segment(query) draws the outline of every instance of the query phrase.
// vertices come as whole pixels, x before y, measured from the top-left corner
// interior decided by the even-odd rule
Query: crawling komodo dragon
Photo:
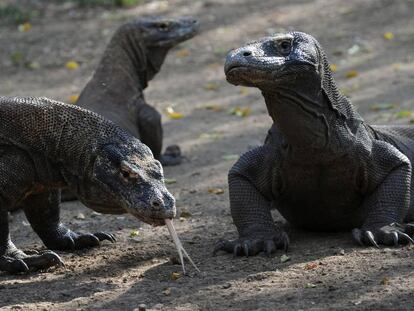
[[[67,105],[44,98],[20,98],[0,97],[0,270],[14,273],[46,268],[61,263],[58,255],[51,251],[40,254],[28,255],[17,248],[10,239],[7,212],[22,208],[31,226],[48,248],[56,250],[71,250],[97,246],[103,240],[115,241],[113,235],[104,232],[82,234],[69,230],[59,221],[60,189],[68,188],[75,193],[86,206],[98,212],[114,214],[129,213],[152,225],[164,225],[164,219],[175,217],[175,201],[164,185],[162,168],[160,162],[154,159],[150,149],[118,126],[94,113],[72,105]]]
[[[124,128],[139,139],[151,149],[156,159],[160,160],[163,165],[176,165],[182,161],[181,153],[179,147],[175,145],[167,148],[165,154],[161,155],[163,133],[160,113],[144,100],[143,90],[147,87],[147,83],[158,73],[169,50],[178,44],[193,37],[198,32],[199,24],[195,19],[189,17],[176,19],[156,18],[143,18],[122,25],[114,34],[92,78],[81,93],[77,103],[80,106],[98,113]]]
[[[307,229],[317,231],[333,231],[352,230],[353,240],[362,245],[395,245],[413,242],[411,236],[414,230],[414,203],[412,189],[412,168],[411,163],[414,159],[414,126],[372,126],[365,123],[346,97],[340,93],[332,76],[328,61],[320,44],[310,35],[298,32],[289,32],[263,38],[232,51],[227,56],[225,67],[226,78],[232,84],[256,87],[261,90],[273,123],[263,146],[243,154],[229,172],[229,185],[231,213],[239,234],[239,240],[222,240],[217,243],[215,251],[222,250],[239,255],[254,255],[263,250],[269,254],[280,248],[288,249],[289,239],[283,229],[273,223],[270,211],[275,207],[289,223]]]

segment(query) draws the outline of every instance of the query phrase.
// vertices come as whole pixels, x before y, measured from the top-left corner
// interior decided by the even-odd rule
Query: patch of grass
[[[137,5],[142,1],[140,0],[72,0],[75,2],[79,4],[79,6],[108,6],[129,7]]]
[[[31,18],[34,13],[34,11],[29,11],[25,10],[18,6],[14,5],[0,5],[0,21],[4,21],[10,23],[14,23],[18,24],[20,23],[27,22]]]

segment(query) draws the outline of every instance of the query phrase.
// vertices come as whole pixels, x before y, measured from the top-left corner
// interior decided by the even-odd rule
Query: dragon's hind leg
[[[149,147],[153,153],[154,157],[158,160],[165,166],[171,166],[180,164],[183,159],[180,148],[176,145],[168,146],[166,149],[164,154],[161,154],[162,150],[163,132],[160,113],[154,108],[144,102],[140,101],[139,104],[137,122],[141,141]]]

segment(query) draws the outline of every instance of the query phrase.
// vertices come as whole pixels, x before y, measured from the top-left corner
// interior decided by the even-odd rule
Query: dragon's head
[[[89,207],[97,211],[105,213],[117,213],[128,212],[144,222],[154,225],[164,225],[164,220],[173,218],[176,213],[175,200],[165,186],[162,167],[159,161],[155,160],[150,149],[135,138],[130,138],[127,142],[121,143],[108,144],[103,146],[97,151],[97,155],[91,168],[88,173],[87,191],[80,195],[81,199]]]
[[[183,17],[175,19],[156,17],[146,18],[140,19],[134,22],[136,27],[140,28],[142,38],[146,47],[151,48],[171,48],[182,42],[194,37],[197,33],[199,28],[199,24],[196,19],[189,17]]]
[[[323,63],[325,60],[321,53],[318,42],[310,35],[300,32],[290,32],[286,33],[280,33],[251,42],[239,48],[230,51],[226,58],[225,69],[225,73],[228,81],[233,84],[257,87],[264,90],[277,88],[279,86],[288,86],[289,84],[308,83],[313,86],[320,88],[323,76]]]
[[[198,21],[190,17],[173,18],[153,17],[140,18],[124,24],[117,31],[114,37],[115,40],[119,40],[126,50],[135,58],[139,57],[141,61],[145,58],[146,67],[144,67],[147,75],[147,81],[151,80],[161,67],[169,50],[180,43],[193,37],[198,33],[199,27]],[[139,55],[141,53],[146,55]],[[142,66],[145,64],[139,64]]]

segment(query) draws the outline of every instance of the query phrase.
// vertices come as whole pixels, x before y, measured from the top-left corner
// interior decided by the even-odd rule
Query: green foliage
[[[109,6],[128,7],[138,5],[141,0],[72,0],[76,2],[81,6]]]
[[[0,5],[0,21],[2,21],[14,23],[18,24],[21,23],[28,21],[35,12],[33,11],[28,11],[24,10],[18,6],[14,5]]]

